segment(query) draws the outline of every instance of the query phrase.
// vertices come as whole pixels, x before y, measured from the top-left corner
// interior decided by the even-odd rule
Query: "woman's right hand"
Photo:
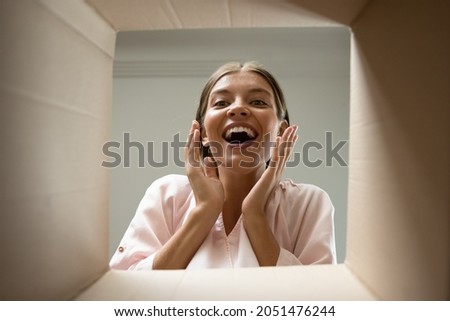
[[[193,121],[189,132],[188,139],[185,149],[185,165],[187,173],[196,201],[197,207],[201,207],[206,209],[213,214],[218,215],[222,210],[225,197],[223,186],[218,177],[216,163],[212,157],[206,157],[202,163],[200,150],[201,148],[201,141],[200,126],[197,121]]]
[[[188,141],[185,147],[185,165],[187,173],[196,201],[196,205],[191,211],[186,221],[163,246],[156,254],[153,261],[153,269],[182,269],[186,268],[204,241],[217,219],[222,209],[224,201],[224,190],[222,184],[218,178],[215,164],[212,159],[208,159],[203,163],[201,162],[200,147],[200,127],[198,122],[193,122],[189,134]]]

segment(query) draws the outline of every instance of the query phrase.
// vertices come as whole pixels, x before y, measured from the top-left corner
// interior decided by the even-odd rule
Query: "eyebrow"
[[[259,87],[254,87],[256,88],[252,88],[247,92],[254,93],[264,93],[270,96],[273,96],[271,92],[263,88]],[[210,96],[215,95],[225,94],[229,94],[231,91],[227,89],[219,89],[212,91],[210,94]]]

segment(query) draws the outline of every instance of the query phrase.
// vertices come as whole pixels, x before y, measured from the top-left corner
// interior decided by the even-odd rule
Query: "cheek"
[[[217,136],[217,129],[219,128],[221,120],[220,119],[220,115],[217,113],[211,112],[207,112],[205,115],[203,123],[204,128],[207,135],[207,136],[212,138],[216,136]]]
[[[264,132],[270,134],[271,139],[276,137],[278,135],[280,124],[277,117],[273,117],[273,115],[270,115],[270,116],[264,118],[262,121],[264,128]]]
[[[203,124],[205,131],[209,134],[210,129],[213,127],[215,122],[213,117],[210,117],[207,113],[204,118]]]

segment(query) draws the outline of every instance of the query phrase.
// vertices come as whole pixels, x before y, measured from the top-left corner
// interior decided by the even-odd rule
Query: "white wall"
[[[149,184],[157,178],[170,173],[184,173],[184,168],[178,166],[173,160],[176,151],[182,160],[182,147],[175,151],[170,145],[177,133],[184,142],[191,121],[194,117],[201,89],[210,73],[223,62],[231,60],[259,60],[277,77],[285,93],[291,121],[300,125],[300,137],[295,150],[303,157],[304,146],[309,142],[317,142],[324,146],[324,150],[310,149],[309,161],[324,160],[320,166],[311,168],[303,161],[295,167],[287,168],[284,175],[296,181],[315,184],[328,191],[336,209],[335,218],[338,262],[343,262],[345,255],[348,167],[340,166],[334,159],[331,167],[325,164],[325,132],[332,132],[332,148],[340,141],[348,141],[349,117],[349,62],[350,40],[349,30],[342,28],[279,28],[275,29],[191,30],[120,33],[117,40],[113,98],[111,140],[120,142],[121,147],[113,150],[123,157],[124,133],[129,133],[131,141],[139,142],[145,146],[145,167],[139,168],[137,147],[131,148],[131,167],[125,168],[123,163],[118,167],[111,169],[110,220],[110,256],[114,252],[137,207],[140,200]],[[147,163],[148,142],[154,142],[153,160],[161,163],[163,141],[169,148],[168,166],[155,168]],[[348,165],[348,142],[339,153]],[[111,157],[104,160],[112,161]]]

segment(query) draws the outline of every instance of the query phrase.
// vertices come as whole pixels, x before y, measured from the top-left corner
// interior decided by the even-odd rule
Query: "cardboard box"
[[[234,0],[226,1],[102,0],[72,1],[45,0],[27,1],[3,0],[0,7],[2,37],[0,90],[2,99],[1,133],[2,163],[0,170],[2,212],[0,228],[2,262],[0,269],[0,298],[7,299],[156,300],[186,299],[231,300],[369,300],[450,300],[450,151],[449,147],[450,55],[450,1],[441,0],[316,0],[278,1]],[[108,137],[115,35],[117,31],[177,28],[209,28],[287,26],[328,26],[345,25],[352,29],[349,195],[347,256],[345,264],[334,266],[311,266],[225,270],[130,272],[109,271],[107,233],[108,211],[108,172],[101,166],[101,147]]]

